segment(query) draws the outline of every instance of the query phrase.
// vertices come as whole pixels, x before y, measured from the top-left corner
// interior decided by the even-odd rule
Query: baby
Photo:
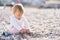
[[[12,26],[6,28],[8,28],[10,32],[10,33],[14,34],[17,33],[21,33],[21,34],[25,33],[29,34],[30,32],[30,27],[29,23],[23,14],[24,13],[24,9],[22,5],[23,4],[16,4],[13,8],[13,13],[10,18],[10,25]]]

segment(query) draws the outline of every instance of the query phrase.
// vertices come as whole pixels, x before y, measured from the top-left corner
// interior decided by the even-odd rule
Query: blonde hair
[[[13,6],[13,10],[16,9],[14,10],[18,9],[18,10],[23,12],[24,14],[24,8],[22,4],[17,4]]]

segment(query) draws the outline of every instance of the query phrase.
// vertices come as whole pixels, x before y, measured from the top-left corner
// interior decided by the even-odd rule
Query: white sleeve
[[[26,28],[29,29],[30,29],[30,26],[28,21],[24,16],[23,20]]]
[[[16,28],[17,30],[21,30],[21,27],[16,20],[12,17],[10,17],[10,24]]]

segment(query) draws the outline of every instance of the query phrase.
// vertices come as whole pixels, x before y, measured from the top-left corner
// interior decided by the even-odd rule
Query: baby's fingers
[[[24,30],[20,30],[20,32],[19,33],[23,34],[24,32]]]

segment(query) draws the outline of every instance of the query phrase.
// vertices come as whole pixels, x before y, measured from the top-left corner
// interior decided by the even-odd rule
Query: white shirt
[[[30,29],[30,26],[27,20],[23,15],[22,17],[19,21],[13,14],[10,18],[10,24],[18,30],[20,31],[22,28],[23,25],[26,29]]]

